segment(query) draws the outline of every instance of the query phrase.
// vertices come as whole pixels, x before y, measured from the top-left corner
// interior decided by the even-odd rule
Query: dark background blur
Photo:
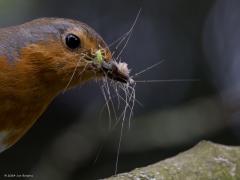
[[[118,172],[123,172],[153,163],[174,155],[191,147],[203,139],[230,145],[240,145],[238,102],[239,91],[238,74],[239,62],[240,2],[236,0],[142,0],[122,1],[104,0],[54,0],[50,1],[44,0],[0,0],[0,23],[1,27],[19,24],[40,17],[57,17],[72,18],[85,22],[91,26],[109,43],[116,39],[129,30],[140,7],[142,7],[142,12],[128,46],[122,55],[122,59],[128,63],[133,72],[137,72],[163,59],[167,60],[158,67],[138,77],[138,79],[181,79],[196,78],[202,80],[198,82],[190,82],[142,84],[137,84],[136,91],[137,99],[142,103],[143,107],[136,104],[131,129],[125,128],[119,159]],[[111,131],[108,130],[108,120],[106,115],[99,119],[99,113],[104,105],[104,101],[98,84],[92,82],[82,87],[76,88],[56,98],[41,118],[27,134],[15,145],[0,155],[0,180],[5,173],[20,174],[34,174],[34,179],[45,180],[97,179],[110,176],[114,174],[120,125]]]

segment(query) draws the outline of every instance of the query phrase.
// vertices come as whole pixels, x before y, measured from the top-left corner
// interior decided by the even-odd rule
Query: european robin
[[[106,75],[111,78],[122,82],[126,82],[128,77],[118,72],[118,67],[113,62],[111,53],[108,47],[102,38],[94,30],[84,23],[74,20],[58,18],[41,18],[16,26],[4,28],[0,29],[0,123],[0,153],[18,141],[29,129],[44,111],[53,99],[56,96],[67,87],[67,89],[83,83],[92,79],[100,78]],[[93,60],[97,58],[98,62]]]

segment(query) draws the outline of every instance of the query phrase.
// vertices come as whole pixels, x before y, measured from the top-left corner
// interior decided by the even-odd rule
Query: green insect
[[[94,62],[97,64],[102,64],[104,58],[103,57],[101,50],[97,50],[95,53],[96,55],[94,59]]]

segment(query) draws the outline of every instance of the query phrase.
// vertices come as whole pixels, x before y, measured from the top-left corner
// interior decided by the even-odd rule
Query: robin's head
[[[85,24],[78,21],[56,18],[42,18],[17,26],[9,27],[0,29],[0,98],[1,102],[0,106],[0,151],[5,149],[15,143],[32,125],[43,112],[54,97],[61,91],[82,83],[91,79],[107,76],[117,81],[126,82],[131,78],[128,76],[129,72],[125,63],[117,63],[113,61],[111,53],[103,39],[91,28]],[[1,133],[5,136],[1,137]]]
[[[111,70],[112,66],[110,62],[112,61],[111,53],[103,39],[91,28],[87,25],[78,21],[56,18],[42,18],[11,28],[11,34],[10,39],[6,40],[9,42],[13,42],[9,48],[5,50],[9,60],[9,63],[17,64],[20,70],[28,73],[28,75],[34,76],[42,83],[47,85],[51,84],[51,88],[55,87],[61,89],[67,86],[70,87],[93,78],[97,78],[104,76],[104,72]],[[9,34],[9,28],[8,31],[4,34]],[[103,64],[105,65],[103,69]]]

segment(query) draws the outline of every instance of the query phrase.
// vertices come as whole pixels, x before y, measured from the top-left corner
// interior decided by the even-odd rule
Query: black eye
[[[66,40],[66,45],[71,49],[75,49],[81,47],[81,42],[79,37],[73,34],[68,34],[66,37],[65,42]]]

